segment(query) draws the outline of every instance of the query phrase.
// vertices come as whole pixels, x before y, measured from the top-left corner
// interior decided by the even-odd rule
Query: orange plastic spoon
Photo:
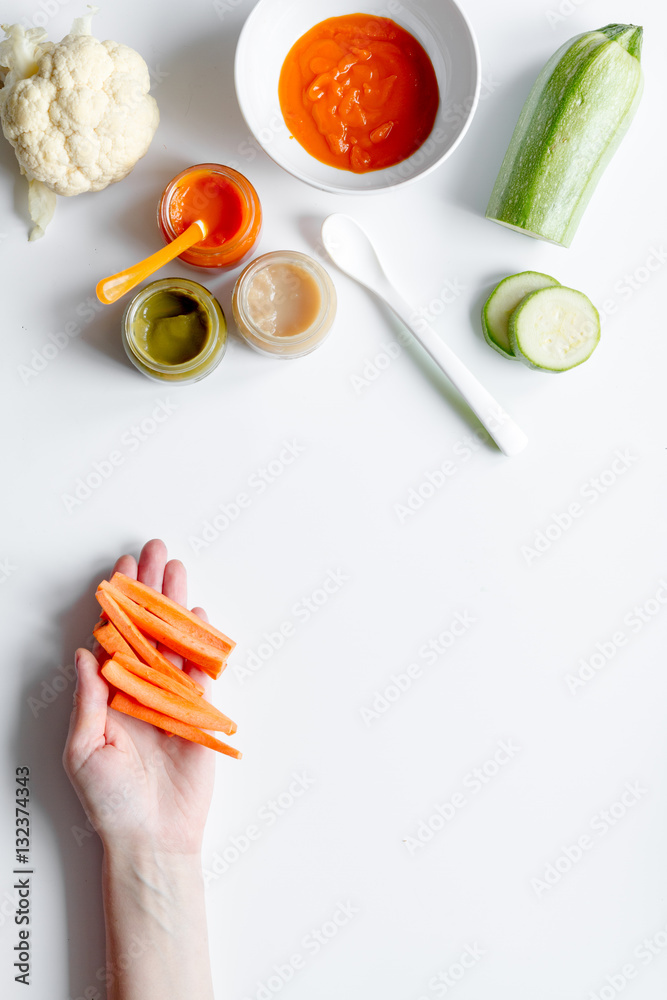
[[[147,277],[169,262],[206,237],[207,233],[205,224],[201,221],[195,221],[177,238],[163,248],[152,255],[124,270],[113,275],[102,279],[96,286],[97,297],[103,304],[112,304]]]

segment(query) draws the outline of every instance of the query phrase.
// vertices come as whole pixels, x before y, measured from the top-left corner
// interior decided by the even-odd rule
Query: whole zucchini
[[[541,72],[520,115],[487,208],[486,217],[509,227],[563,246],[569,246],[588,202],[604,170],[628,129],[639,103],[643,87],[643,76],[640,63],[643,28],[632,25],[613,24],[572,38],[556,52]]]

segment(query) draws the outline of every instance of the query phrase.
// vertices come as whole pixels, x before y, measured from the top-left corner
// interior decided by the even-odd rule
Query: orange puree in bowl
[[[284,119],[294,138],[313,156],[323,162],[342,169],[364,172],[386,168],[405,160],[421,146],[432,130],[439,103],[438,84],[432,64],[425,50],[415,38],[392,20],[363,14],[353,14],[328,19],[314,26],[293,45],[284,61],[279,82],[279,98]]]

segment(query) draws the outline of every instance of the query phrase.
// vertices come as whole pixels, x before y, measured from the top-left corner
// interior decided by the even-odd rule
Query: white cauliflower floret
[[[0,117],[4,134],[14,148],[21,170],[30,181],[29,204],[35,226],[30,239],[41,237],[55,207],[55,194],[69,196],[102,189],[124,178],[147,151],[160,120],[157,105],[149,93],[150,81],[147,65],[136,51],[120,43],[95,39],[91,33],[92,14],[75,20],[72,30],[59,44],[48,42],[43,28],[25,31],[21,25],[5,27],[6,40],[0,43]]]

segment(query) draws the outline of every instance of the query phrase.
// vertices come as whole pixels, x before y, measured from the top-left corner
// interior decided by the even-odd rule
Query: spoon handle
[[[528,440],[526,436],[507,413],[428,323],[420,321],[418,330],[412,319],[414,312],[409,305],[395,290],[388,281],[381,294],[392,310],[462,395],[503,453],[508,456],[516,455],[526,447]]]
[[[122,271],[103,279],[97,284],[96,291],[98,299],[105,304],[112,304],[147,277],[204,238],[205,234],[203,225],[198,221],[192,223],[180,236],[152,255]]]

